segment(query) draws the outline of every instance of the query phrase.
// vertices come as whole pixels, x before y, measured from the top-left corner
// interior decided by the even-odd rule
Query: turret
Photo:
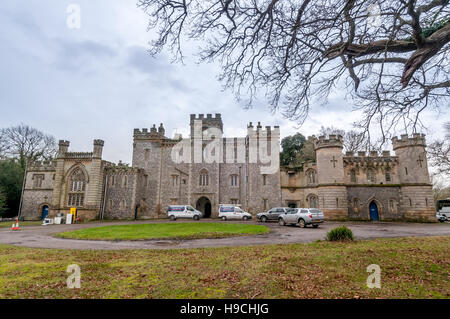
[[[59,140],[58,146],[59,145],[58,157],[63,157],[66,152],[68,152],[68,147],[69,149],[70,142],[65,140]]]
[[[96,158],[101,158],[102,156],[102,152],[104,144],[104,141],[100,139],[95,139],[93,143],[94,147],[93,148],[93,157]]]
[[[395,137],[392,139],[392,143],[395,153],[399,160],[399,177],[401,183],[430,183],[430,179],[427,164],[425,146],[426,148],[425,135],[423,134],[415,133],[410,138],[407,134],[401,135],[401,138]]]
[[[344,183],[343,159],[343,155],[342,151],[343,147],[343,139],[341,135],[335,135],[331,134],[327,140],[324,136],[320,136],[318,140],[317,138],[314,145],[316,153],[318,174],[318,183]]]

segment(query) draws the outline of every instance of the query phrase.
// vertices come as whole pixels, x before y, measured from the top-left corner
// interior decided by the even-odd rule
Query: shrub
[[[329,241],[347,241],[345,240],[352,241],[353,239],[353,234],[351,230],[345,226],[342,226],[334,228],[327,233],[326,240]]]

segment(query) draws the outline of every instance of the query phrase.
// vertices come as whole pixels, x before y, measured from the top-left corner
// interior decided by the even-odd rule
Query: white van
[[[174,221],[178,218],[188,218],[196,220],[198,220],[203,216],[202,212],[199,211],[193,208],[192,206],[188,205],[170,205],[169,207],[168,205],[167,216],[169,219]]]
[[[225,221],[225,220],[230,219],[238,219],[247,220],[252,218],[252,215],[247,212],[243,211],[240,207],[233,205],[229,205],[221,204],[219,207],[219,218],[220,218]]]

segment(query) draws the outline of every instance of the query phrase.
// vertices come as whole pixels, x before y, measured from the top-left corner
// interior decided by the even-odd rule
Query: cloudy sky
[[[0,128],[23,123],[35,127],[60,139],[70,140],[72,151],[89,151],[92,147],[92,140],[98,137],[105,140],[104,158],[111,161],[131,162],[133,128],[150,127],[154,124],[164,123],[166,134],[171,137],[174,132],[188,135],[189,113],[222,113],[225,136],[245,136],[247,122],[261,121],[261,125],[280,125],[282,137],[293,134],[298,131],[305,135],[316,134],[322,125],[350,129],[358,114],[352,111],[352,105],[338,92],[333,93],[327,106],[316,105],[307,122],[301,127],[285,119],[279,114],[271,114],[265,101],[261,99],[249,110],[244,110],[230,91],[223,91],[217,79],[218,71],[217,66],[210,64],[197,65],[194,58],[185,60],[185,65],[172,64],[164,53],[153,59],[146,51],[152,34],[147,32],[147,19],[134,0],[85,0],[81,1],[47,0],[1,0],[0,9]],[[427,133],[429,139],[442,137],[441,125],[450,115],[447,110],[445,114],[425,113],[424,122],[429,128]],[[72,29],[67,26],[69,4],[77,4],[81,10],[81,24],[79,29]]]

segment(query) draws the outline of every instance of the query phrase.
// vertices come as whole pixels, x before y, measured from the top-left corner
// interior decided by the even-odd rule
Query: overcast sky
[[[185,65],[172,64],[164,53],[153,59],[146,51],[152,34],[147,32],[147,20],[145,14],[137,8],[135,0],[98,0],[74,1],[52,0],[1,0],[0,9],[0,128],[25,123],[61,139],[71,140],[71,151],[91,151],[93,139],[99,138],[105,140],[104,156],[105,160],[131,162],[133,128],[150,128],[154,124],[164,123],[167,136],[172,137],[175,131],[187,137],[190,113],[222,113],[225,136],[245,136],[247,123],[261,121],[261,125],[280,125],[282,137],[293,134],[298,131],[305,135],[317,134],[322,125],[350,129],[358,114],[352,111],[351,102],[344,99],[340,92],[333,92],[327,106],[315,106],[307,122],[301,127],[285,119],[279,114],[271,114],[267,104],[262,98],[249,110],[244,110],[230,91],[222,91],[221,84],[217,81],[218,69],[214,64],[197,65],[194,58],[187,59]],[[445,113],[438,114],[430,112],[425,113],[424,122],[428,129],[428,140],[442,137],[442,123],[450,118],[448,107]],[[67,6],[76,3],[81,9],[81,29],[70,29],[67,25]]]

